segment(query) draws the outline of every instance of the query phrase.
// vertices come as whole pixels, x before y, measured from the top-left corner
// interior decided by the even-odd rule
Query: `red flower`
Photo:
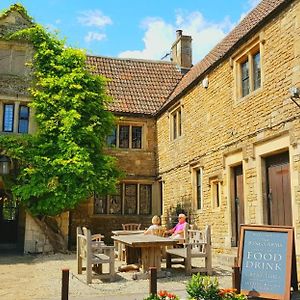
[[[159,296],[162,297],[166,297],[167,295],[168,294],[166,290],[160,290],[158,293]]]
[[[167,297],[170,299],[176,299],[176,295],[171,293],[167,293]]]
[[[222,297],[226,296],[227,295],[231,295],[236,294],[234,293],[238,290],[232,288],[229,288],[225,289],[220,289],[219,293],[218,294]]]

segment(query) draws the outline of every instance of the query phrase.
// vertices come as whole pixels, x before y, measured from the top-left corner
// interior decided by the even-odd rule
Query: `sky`
[[[137,0],[22,0],[16,1],[0,0],[0,11],[5,10],[15,3],[21,3],[35,22],[41,24],[49,30],[58,32],[59,38],[65,39],[68,46],[84,49],[90,54],[102,56],[159,60],[168,53],[176,37],[176,30],[181,29],[184,35],[192,35],[193,63],[198,62],[253,8],[261,1],[257,0]]]

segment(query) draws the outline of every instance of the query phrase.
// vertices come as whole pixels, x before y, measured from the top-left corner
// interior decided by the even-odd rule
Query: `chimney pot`
[[[176,30],[176,37],[178,38],[182,36],[182,32],[184,31],[181,30]]]

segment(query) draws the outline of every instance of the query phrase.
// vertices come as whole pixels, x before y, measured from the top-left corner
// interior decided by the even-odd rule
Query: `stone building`
[[[300,146],[300,109],[294,102],[300,100],[300,0],[262,0],[205,58],[191,68],[191,38],[178,31],[176,40],[172,47],[173,63],[88,56],[87,62],[93,72],[104,75],[110,79],[108,90],[114,101],[110,109],[118,118],[116,129],[108,138],[109,146],[107,151],[118,158],[119,165],[126,175],[119,186],[117,195],[96,196],[70,213],[68,233],[70,244],[74,243],[75,227],[80,224],[89,225],[94,232],[100,232],[109,237],[111,229],[119,228],[124,222],[138,222],[145,226],[149,225],[152,214],[161,214],[164,224],[168,223],[170,214],[179,206],[189,214],[189,221],[200,228],[207,224],[212,224],[212,241],[215,258],[231,264],[237,249],[239,224],[254,224],[294,225],[297,253],[300,253],[299,194]],[[20,101],[20,107],[29,100],[28,96],[14,91],[15,84],[11,85],[11,94],[3,88],[7,86],[1,78],[0,86],[1,116],[5,116],[10,103]],[[7,19],[0,18],[0,30],[3,23]],[[22,232],[28,232],[24,224]],[[6,46],[1,41],[0,49]]]
[[[299,142],[300,110],[291,99],[299,98],[300,78],[300,1],[264,0],[251,12],[201,61],[186,74],[157,114],[158,175],[163,181],[163,208],[164,212],[174,205],[174,201],[189,205],[194,223],[201,227],[205,224],[212,224],[212,244],[215,252],[222,261],[232,263],[232,257],[236,255],[239,224],[255,224],[292,225],[295,227],[297,254],[300,250],[299,197]],[[291,96],[291,87],[297,87]]]

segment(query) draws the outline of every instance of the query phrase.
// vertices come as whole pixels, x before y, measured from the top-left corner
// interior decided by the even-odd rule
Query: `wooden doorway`
[[[239,229],[241,224],[244,224],[244,193],[243,174],[243,170],[242,165],[238,165],[240,166],[233,167],[232,170],[231,197],[232,201],[231,208],[231,213],[232,235],[232,246],[235,247],[238,245],[239,237]]]
[[[2,245],[12,244],[17,245],[18,221],[18,209],[16,201],[13,198],[11,193],[8,193],[2,189],[0,189],[0,249]]]
[[[284,153],[266,158],[267,191],[266,208],[267,206],[267,220],[268,224],[273,225],[283,225],[292,226],[292,218],[291,195],[290,177],[289,164],[289,152]]]

